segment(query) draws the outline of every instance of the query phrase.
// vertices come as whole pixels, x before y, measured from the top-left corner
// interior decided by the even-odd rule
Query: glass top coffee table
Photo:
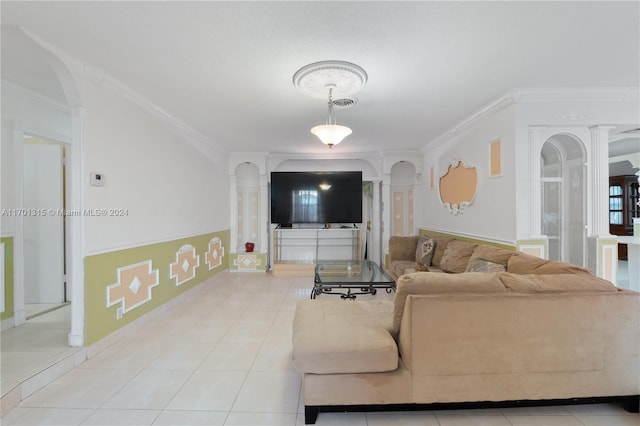
[[[311,299],[315,299],[317,295],[324,294],[329,294],[338,295],[343,299],[355,299],[357,294],[368,294],[375,295],[378,289],[384,288],[388,294],[395,290],[395,282],[379,265],[371,261],[366,260],[364,261],[318,261],[315,267],[314,274],[314,285],[311,295]],[[345,288],[346,292],[338,290]]]

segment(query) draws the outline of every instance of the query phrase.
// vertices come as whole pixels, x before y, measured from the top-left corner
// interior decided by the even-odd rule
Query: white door
[[[64,248],[62,211],[63,207],[63,167],[62,146],[57,144],[24,144],[24,183],[23,192],[25,212],[24,219],[24,273],[25,303],[64,303],[63,252]]]

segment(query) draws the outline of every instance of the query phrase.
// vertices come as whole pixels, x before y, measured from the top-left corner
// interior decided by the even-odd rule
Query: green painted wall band
[[[222,231],[126,249],[85,257],[85,345],[93,344],[127,324],[137,319],[208,279],[219,272],[228,268],[230,231]],[[123,305],[119,303],[107,307],[107,288],[119,282],[118,269],[150,260],[153,270],[158,270],[158,285],[151,289],[151,300],[136,307],[123,314],[121,318],[117,319],[117,309]],[[176,262],[176,253],[185,245],[192,245],[200,259],[194,278],[177,287],[175,278],[171,278],[170,265]],[[209,248],[209,242],[214,238],[219,238],[224,249],[224,256],[221,265],[211,270],[205,260],[205,254]]]

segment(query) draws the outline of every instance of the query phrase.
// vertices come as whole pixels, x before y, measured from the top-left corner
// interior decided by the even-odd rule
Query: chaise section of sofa
[[[519,401],[539,401],[601,398],[625,400],[628,409],[637,410],[640,392],[640,293],[620,289],[580,268],[568,264],[524,258],[512,261],[511,267],[524,273],[503,272],[446,274],[442,273],[409,273],[399,277],[393,302],[367,301],[308,300],[299,302],[295,313],[293,331],[293,357],[296,368],[302,373],[306,423],[314,423],[319,411],[344,410],[354,406],[377,408],[404,406],[416,408],[438,404]]]

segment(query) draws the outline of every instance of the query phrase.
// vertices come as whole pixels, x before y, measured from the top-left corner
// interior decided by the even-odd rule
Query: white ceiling
[[[333,59],[354,62],[364,68],[370,77],[354,108],[336,110],[337,122],[351,127],[354,133],[333,149],[342,153],[417,149],[436,138],[476,110],[514,88],[640,87],[640,2],[352,2],[332,1],[310,2],[190,2],[184,1],[136,2],[1,2],[2,24],[18,26],[82,62],[97,67],[201,133],[227,152],[260,151],[298,153],[327,153],[327,149],[308,130],[325,120],[327,102],[302,95],[291,83],[294,72],[310,62]],[[2,50],[2,79],[28,85],[30,67],[3,31]],[[50,97],[60,96],[60,90],[50,89]]]

